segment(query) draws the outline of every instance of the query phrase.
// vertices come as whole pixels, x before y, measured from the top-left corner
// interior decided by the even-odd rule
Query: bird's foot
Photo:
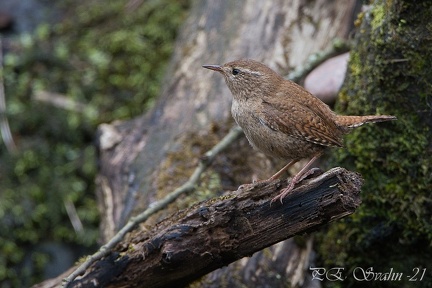
[[[296,183],[295,184],[293,180],[291,180],[287,188],[282,189],[281,193],[276,196],[271,200],[270,205],[273,203],[278,200],[283,204],[283,198],[290,193],[293,189]]]
[[[317,168],[313,168],[302,174],[299,174],[295,175],[289,183],[287,188],[282,189],[281,193],[276,196],[271,200],[270,204],[278,200],[283,204],[283,198],[287,196],[294,188],[296,184],[301,182],[309,176],[317,172],[321,172],[321,169]]]

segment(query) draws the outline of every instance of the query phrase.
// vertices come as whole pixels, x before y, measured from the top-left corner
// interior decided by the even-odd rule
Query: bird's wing
[[[309,101],[303,97],[301,101],[297,101],[295,95],[289,95],[286,97],[274,97],[267,99],[263,99],[262,104],[262,109],[259,117],[263,123],[272,129],[276,130],[296,138],[325,146],[331,146],[342,147],[342,130],[334,123],[332,119],[328,119],[322,110],[313,102],[319,99],[313,99]],[[283,99],[281,102],[276,99]]]

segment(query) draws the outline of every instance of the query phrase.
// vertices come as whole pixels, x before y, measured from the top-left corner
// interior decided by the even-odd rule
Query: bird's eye
[[[236,68],[235,67],[232,71],[233,76],[234,75],[238,75],[240,72],[240,70]]]

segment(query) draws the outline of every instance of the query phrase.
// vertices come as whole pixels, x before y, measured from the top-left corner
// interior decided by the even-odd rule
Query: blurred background
[[[0,102],[6,103],[6,111],[2,108],[1,115],[2,139],[0,149],[0,287],[27,287],[44,279],[56,276],[71,266],[79,257],[95,250],[98,246],[98,231],[99,217],[94,191],[94,180],[97,169],[97,160],[94,142],[96,129],[99,124],[119,119],[128,119],[143,113],[153,102],[153,98],[158,94],[165,67],[170,59],[177,30],[184,19],[189,6],[188,0],[126,1],[0,0],[0,36],[2,57],[1,84],[4,88]],[[7,137],[9,129],[13,138]]]

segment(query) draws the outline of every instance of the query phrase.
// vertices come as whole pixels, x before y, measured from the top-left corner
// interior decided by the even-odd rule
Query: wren
[[[221,65],[203,65],[204,68],[213,70],[222,74],[233,96],[231,111],[233,117],[237,123],[243,130],[251,145],[269,156],[291,161],[266,181],[277,179],[291,166],[303,158],[312,158],[293,178],[288,185],[280,194],[273,198],[272,202],[278,199],[282,202],[283,198],[292,191],[295,185],[312,173],[309,167],[324,151],[328,147],[342,147],[343,135],[348,133],[351,129],[370,122],[394,121],[396,117],[387,115],[365,116],[348,116],[338,115],[329,108],[329,106],[297,84],[284,78],[268,67],[259,62],[247,59],[234,61]]]

